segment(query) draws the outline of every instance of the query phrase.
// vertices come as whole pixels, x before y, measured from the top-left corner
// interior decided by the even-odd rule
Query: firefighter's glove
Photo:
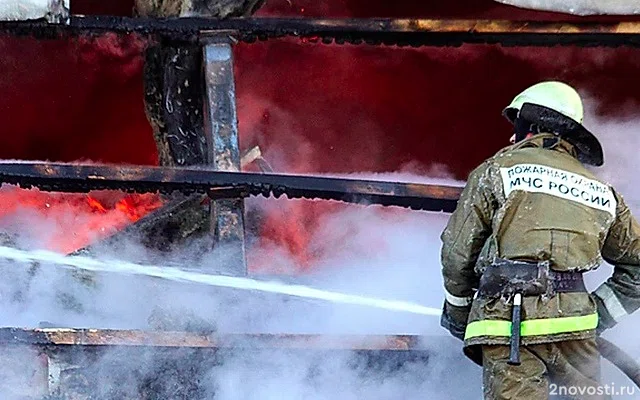
[[[463,341],[468,319],[471,308],[471,305],[460,307],[452,305],[445,300],[440,322],[441,326],[448,330],[453,336]]]
[[[466,346],[463,348],[463,352],[467,358],[471,360],[477,365],[482,367],[483,365],[483,361],[482,346],[480,345],[474,345],[470,346]]]
[[[613,327],[617,324],[606,307],[603,300],[597,295],[592,294],[591,298],[592,297],[595,302],[597,307],[598,319],[598,324],[596,328],[596,333],[599,337],[604,331]]]

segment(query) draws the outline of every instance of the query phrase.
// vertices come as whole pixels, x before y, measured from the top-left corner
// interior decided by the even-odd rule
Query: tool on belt
[[[496,259],[492,265],[487,268],[481,277],[478,292],[478,297],[501,298],[508,302],[513,301],[512,318],[512,328],[510,342],[510,358],[508,364],[513,365],[520,365],[520,345],[522,314],[522,297],[541,296],[548,299],[557,293],[576,292],[586,292],[582,272],[563,272],[551,270],[549,262],[545,261],[536,263],[523,261]]]

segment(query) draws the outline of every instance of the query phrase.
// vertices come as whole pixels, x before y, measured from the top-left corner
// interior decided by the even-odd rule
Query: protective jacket
[[[540,134],[503,149],[473,171],[446,228],[441,236],[443,244],[441,258],[447,302],[457,306],[472,304],[464,338],[466,346],[482,344],[508,344],[511,331],[511,305],[504,299],[474,297],[482,274],[497,258],[535,262],[548,261],[552,271],[587,271],[595,269],[605,260],[614,266],[614,275],[591,295],[587,292],[557,293],[549,298],[542,296],[524,297],[522,307],[523,321],[521,325],[522,345],[528,345],[576,339],[593,338],[599,321],[606,328],[613,326],[619,319],[640,307],[640,227],[622,198],[611,186],[599,180],[577,160],[576,149],[569,143],[551,134]]]

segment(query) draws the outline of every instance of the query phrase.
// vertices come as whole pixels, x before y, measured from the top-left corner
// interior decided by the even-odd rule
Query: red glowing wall
[[[470,169],[507,143],[511,129],[499,113],[517,92],[541,79],[562,79],[598,96],[602,103],[599,113],[614,113],[640,100],[640,50],[626,48],[612,49],[548,48],[542,49],[468,45],[457,48],[400,49],[385,47],[320,45],[291,39],[236,46],[237,96],[242,147],[258,144],[269,150],[277,169],[307,172],[395,171],[401,169],[423,172],[433,164],[445,164],[455,177],[463,180]],[[2,94],[0,101],[1,138],[0,158],[41,159],[68,161],[83,159],[98,161],[155,164],[156,152],[144,111],[142,93],[142,41],[133,36],[112,36],[64,41],[41,41],[3,37],[0,42],[3,55],[0,59]],[[267,16],[282,15],[340,17],[419,17],[540,19],[570,20],[576,17],[520,10],[485,0],[470,0],[451,2],[349,0],[324,1],[270,0],[260,14]],[[131,15],[132,3],[118,0],[102,1],[74,0],[74,13]]]

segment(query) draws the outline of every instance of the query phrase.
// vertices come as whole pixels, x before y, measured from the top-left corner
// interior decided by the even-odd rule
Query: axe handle
[[[510,342],[510,358],[508,362],[509,365],[516,365],[516,366],[521,364],[520,355],[521,322],[521,309],[522,295],[518,292],[514,297],[513,309],[512,314],[512,328]]]

